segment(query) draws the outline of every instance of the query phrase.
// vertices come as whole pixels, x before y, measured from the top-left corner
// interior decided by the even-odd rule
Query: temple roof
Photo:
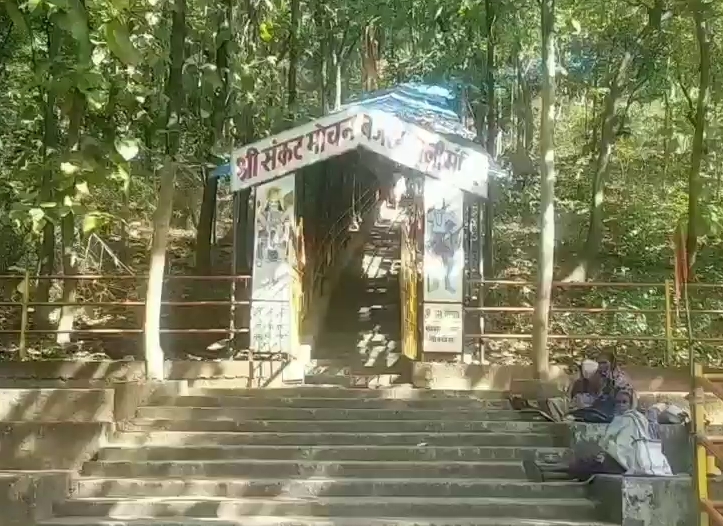
[[[482,146],[475,141],[477,135],[465,127],[463,116],[467,106],[457,90],[450,86],[406,83],[389,89],[368,94],[343,106],[338,111],[245,146],[233,152],[231,164],[217,169],[215,176],[231,176],[232,189],[237,190],[271,181],[293,171],[360,147],[385,157],[390,161],[444,181],[470,192],[486,197],[488,174],[503,174]]]
[[[355,107],[364,110],[377,110],[392,114],[407,122],[417,124],[436,132],[461,137],[472,141],[476,138],[476,133],[467,129],[463,123],[465,112],[465,103],[460,95],[460,91],[455,85],[433,85],[414,83],[405,83],[386,90],[374,92],[365,96],[357,101],[351,102],[342,108]]]

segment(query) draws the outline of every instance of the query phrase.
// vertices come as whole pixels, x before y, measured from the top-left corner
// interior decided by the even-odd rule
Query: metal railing
[[[723,373],[706,373],[702,365],[695,363],[694,357],[691,352],[692,392],[692,432],[695,449],[695,455],[693,467],[696,498],[699,505],[699,526],[707,526],[711,521],[717,526],[723,526],[723,516],[720,511],[723,507],[723,502],[710,500],[708,474],[717,462],[723,462],[723,453],[716,447],[723,443],[723,437],[715,437],[707,436],[704,407],[705,393],[710,392],[723,401],[723,389],[714,382],[723,380]]]
[[[621,331],[606,334],[597,332],[565,333],[551,331],[547,338],[554,341],[612,341],[648,342],[664,344],[665,350],[664,363],[670,363],[676,345],[689,341],[685,328],[674,321],[678,318],[678,303],[674,284],[671,279],[664,282],[553,282],[553,297],[550,310],[552,328],[560,316],[580,315],[586,317],[606,315],[633,316],[644,316],[649,330],[636,333]],[[496,305],[465,306],[464,312],[486,316],[485,326],[497,314],[531,316],[534,309],[532,305],[536,283],[527,281],[469,279],[467,283],[484,288],[485,304],[489,301],[491,292],[504,288],[526,289],[530,305],[519,306],[522,301],[515,299],[516,305],[499,305],[502,301],[490,301]],[[588,303],[590,298],[559,298],[560,291],[569,291],[573,289],[613,289],[631,291],[638,288],[651,305],[646,307],[627,306],[584,306],[560,305],[560,303],[579,301]],[[522,341],[532,339],[531,322],[526,324],[530,330],[510,332],[493,332],[465,333],[464,337],[486,341],[499,340]],[[702,315],[723,316],[723,309],[700,309],[689,310],[691,317]],[[699,344],[723,344],[723,335],[709,337],[696,337],[695,342]],[[723,291],[723,284],[690,283],[689,289],[717,289]],[[647,323],[649,317],[659,317],[658,323]]]
[[[131,283],[149,280],[146,275],[33,275],[27,272],[25,274],[9,275],[0,275],[0,282],[19,283],[15,289],[20,295],[20,301],[0,301],[0,308],[13,309],[20,309],[20,321],[18,329],[0,326],[0,335],[18,335],[18,356],[22,359],[27,358],[28,338],[63,334],[84,335],[132,335],[143,334],[145,330],[143,326],[129,327],[90,327],[63,329],[34,327],[31,322],[31,313],[38,308],[56,308],[71,307],[75,310],[86,308],[107,309],[131,309],[145,307],[146,303],[145,299],[106,301],[84,300],[71,302],[57,301],[33,301],[32,296],[34,287],[30,284],[45,280],[66,282],[70,280],[99,283],[122,282],[126,290]],[[251,278],[247,275],[232,276],[223,275],[200,276],[196,275],[166,275],[163,281],[208,282],[227,282],[231,290],[229,299],[219,300],[165,300],[161,302],[163,307],[193,307],[206,309],[210,307],[229,307],[228,327],[184,328],[160,328],[162,334],[215,334],[228,335],[231,339],[237,334],[248,333],[250,328],[236,326],[237,318],[234,314],[237,307],[251,305],[248,299],[234,299],[234,284],[241,282],[247,288]]]
[[[606,283],[602,282],[553,282],[553,293],[563,290],[582,289],[606,289],[643,290],[645,298],[649,303],[659,305],[654,307],[619,306],[560,306],[559,298],[553,297],[550,310],[551,320],[556,315],[582,314],[586,316],[608,314],[629,314],[660,317],[657,330],[644,334],[615,334],[585,333],[571,334],[551,333],[548,337],[552,340],[587,341],[636,341],[659,342],[665,344],[665,363],[669,361],[677,344],[687,344],[687,359],[691,372],[691,403],[692,415],[691,432],[693,440],[695,457],[693,465],[694,483],[699,514],[698,526],[707,526],[712,523],[716,526],[723,526],[723,502],[711,499],[709,484],[709,474],[713,472],[716,462],[723,466],[723,436],[711,436],[707,434],[704,405],[706,393],[711,393],[723,402],[723,377],[723,372],[704,369],[701,364],[697,363],[695,346],[702,344],[723,344],[723,336],[693,336],[695,318],[702,315],[723,317],[723,309],[701,308],[690,308],[688,291],[699,291],[723,290],[723,284],[701,283],[686,283],[681,298],[681,290],[671,279],[664,282],[637,283],[633,282]],[[467,281],[485,291],[485,302],[490,291],[504,287],[526,288],[532,302],[536,283],[532,282],[501,280],[478,280]],[[484,305],[476,307],[467,306],[464,311],[471,313],[492,315],[502,313],[514,315],[528,315],[533,313],[533,306],[514,306]],[[527,332],[486,332],[475,334],[464,334],[468,338],[476,338],[482,340],[530,340],[532,336]],[[686,318],[685,323],[675,323],[679,309],[683,310]],[[718,300],[723,302],[723,294]]]
[[[723,453],[718,447],[723,444],[723,437],[707,436],[704,405],[706,392],[713,393],[718,399],[723,400],[723,388],[715,383],[723,379],[723,373],[706,372],[701,364],[695,362],[695,358],[691,352],[692,392],[691,405],[693,409],[691,430],[695,448],[695,456],[693,465],[694,483],[696,499],[699,504],[699,526],[708,526],[711,522],[717,526],[723,526],[723,501],[715,501],[711,499],[709,485],[709,475],[717,463],[723,464]]]
[[[145,308],[146,299],[140,298],[100,301],[93,299],[65,302],[60,299],[49,301],[35,301],[32,296],[39,281],[69,281],[101,283],[121,282],[117,296],[127,295],[128,290],[141,284],[144,291],[148,275],[35,275],[28,272],[23,274],[0,275],[0,284],[11,282],[12,288],[11,297],[17,293],[18,299],[0,301],[0,311],[5,310],[5,319],[0,318],[0,336],[16,336],[18,357],[24,359],[28,356],[28,340],[67,334],[91,337],[133,335],[140,335],[145,332],[141,315],[136,326],[108,327],[91,327],[74,324],[73,328],[61,329],[33,323],[33,313],[41,308],[58,309],[70,307],[76,312],[86,308],[111,311],[119,309],[131,310]],[[242,328],[235,313],[237,308],[250,306],[250,275],[231,276],[227,275],[166,275],[164,282],[224,282],[229,284],[228,299],[191,300],[178,299],[162,300],[163,308],[191,308],[228,307],[228,318],[224,315],[209,324],[214,326],[199,328],[179,328],[165,327],[160,329],[161,334],[212,334],[225,335],[232,339],[235,335],[249,333],[248,319],[244,320]],[[307,283],[313,289],[322,288],[329,269],[337,264],[339,255],[346,247],[351,236],[349,227],[357,214],[364,217],[376,203],[376,192],[370,190],[361,195],[355,207],[351,207],[334,222],[314,254],[314,262]],[[241,294],[245,299],[236,299],[236,283],[247,288],[247,294]],[[227,326],[219,327],[225,319],[229,320]],[[310,295],[303,294],[307,302]],[[302,310],[309,306],[304,304]]]

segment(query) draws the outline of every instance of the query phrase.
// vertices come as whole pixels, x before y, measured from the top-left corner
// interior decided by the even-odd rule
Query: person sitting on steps
[[[568,463],[540,463],[531,459],[523,460],[523,466],[527,477],[532,481],[541,482],[558,479],[573,479],[581,481],[590,481],[595,474],[672,475],[672,471],[656,439],[656,432],[651,428],[647,418],[637,410],[635,397],[631,390],[618,390],[615,396],[615,416],[612,422],[608,424],[604,436],[595,444],[583,443],[576,449],[574,459]]]
[[[615,353],[611,351],[600,353],[597,359],[597,368],[592,367],[591,360],[585,360],[580,368],[580,377],[572,386],[569,399],[557,398],[552,398],[541,403],[542,409],[555,421],[562,421],[567,419],[597,423],[606,423],[611,421],[614,415],[615,393],[622,390],[628,391],[634,394],[632,384],[627,375],[617,363]]]

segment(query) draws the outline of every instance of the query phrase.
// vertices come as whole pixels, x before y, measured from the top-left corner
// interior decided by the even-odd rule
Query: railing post
[[[671,298],[672,291],[671,290],[671,280],[665,280],[664,292],[665,296],[665,333],[666,343],[665,366],[669,365],[671,359],[673,354],[674,346],[672,325]]]
[[[694,374],[692,379],[693,395],[691,402],[692,414],[692,423],[695,455],[694,462],[694,484],[699,512],[699,526],[709,526],[709,517],[700,504],[703,500],[708,500],[708,482],[707,478],[708,472],[708,455],[704,445],[699,442],[698,437],[705,433],[705,417],[703,407],[703,403],[705,399],[705,391],[700,385],[698,379],[703,377],[703,369],[702,365],[695,363],[692,368]],[[693,355],[690,359],[694,359]]]
[[[29,270],[26,269],[22,285],[21,324],[20,331],[18,355],[21,360],[25,360],[27,357],[27,346],[26,335],[29,318],[30,285],[30,275]]]

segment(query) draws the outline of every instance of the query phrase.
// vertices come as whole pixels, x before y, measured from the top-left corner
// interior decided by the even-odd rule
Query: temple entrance
[[[320,360],[341,360],[350,364],[363,363],[368,366],[381,361],[394,363],[400,356],[402,339],[400,285],[401,231],[404,223],[403,210],[387,207],[385,203],[379,203],[377,215],[368,218],[358,252],[350,257],[331,295],[329,307],[316,348],[312,350],[312,358]]]
[[[381,200],[376,214],[365,229],[363,245],[345,268],[332,294],[331,304],[312,358],[320,360],[326,383],[334,379],[331,373],[360,377],[385,376],[408,380],[411,362],[422,359],[458,360],[466,350],[464,338],[464,308],[473,292],[465,279],[479,266],[479,250],[470,250],[472,242],[478,244],[479,238],[469,235],[477,230],[468,224],[476,210],[468,204],[475,199],[458,189],[421,174],[394,172],[394,180],[406,179],[406,193]]]
[[[280,354],[297,363],[294,374],[302,380],[311,365],[320,366],[331,360],[338,366],[369,368],[412,362],[424,355],[462,355],[464,347],[465,276],[478,272],[481,264],[469,256],[482,250],[464,250],[474,236],[466,235],[478,221],[480,200],[486,199],[491,161],[484,150],[468,138],[460,119],[455,130],[449,115],[434,121],[417,122],[410,114],[377,107],[379,97],[237,150],[233,156],[232,188],[250,205],[244,239],[253,239],[250,257],[253,277],[250,298],[250,347],[255,356]],[[394,183],[404,180],[404,193]],[[440,121],[445,125],[444,132],[438,130]]]

